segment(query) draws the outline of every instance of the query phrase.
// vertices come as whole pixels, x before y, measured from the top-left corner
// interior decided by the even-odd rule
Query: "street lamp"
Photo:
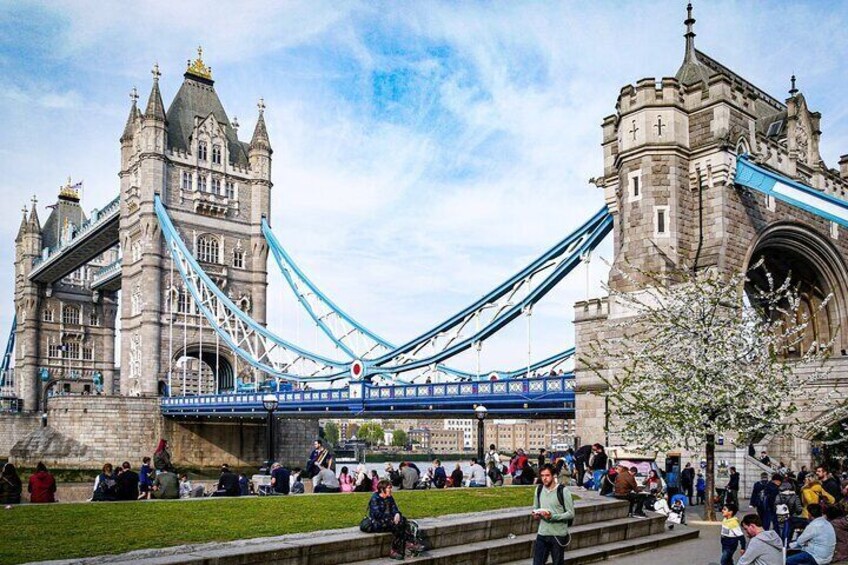
[[[268,445],[267,454],[268,456],[266,468],[268,473],[270,473],[270,467],[274,461],[274,423],[273,412],[277,409],[279,402],[277,396],[274,394],[268,393],[263,396],[262,401],[264,409],[267,411],[267,423]]]
[[[488,410],[482,405],[478,405],[475,409],[475,414],[477,418],[477,441],[478,445],[477,456],[479,465],[483,465],[484,455],[484,421],[486,418]]]

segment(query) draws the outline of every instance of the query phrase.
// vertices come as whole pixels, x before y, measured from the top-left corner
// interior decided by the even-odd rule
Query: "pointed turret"
[[[271,153],[271,147],[264,118],[264,110],[265,108],[264,99],[260,99],[257,105],[259,109],[259,115],[253,134],[249,147],[251,152],[257,149],[262,149]]]
[[[152,70],[153,78],[153,84],[150,96],[147,105],[145,113],[145,118],[166,121],[166,116],[162,99],[159,87],[159,78],[161,75],[157,62]]]
[[[37,212],[37,200],[35,196],[33,196],[32,201],[32,207],[30,213],[28,222],[30,231],[34,233],[41,233],[41,228],[40,221]]]
[[[27,214],[28,210],[25,204],[22,209],[22,218],[17,235],[15,239],[16,244],[22,240],[23,236],[27,231],[28,225]]]
[[[684,23],[686,27],[685,40],[685,49],[684,60],[680,68],[676,73],[676,77],[683,85],[690,85],[699,82],[707,84],[711,74],[710,70],[699,60],[695,45],[694,39],[696,35],[694,31],[694,24],[696,21],[692,13],[693,10],[691,2],[687,6],[687,17]]]
[[[123,143],[132,139],[134,134],[136,120],[137,120],[139,112],[137,106],[138,97],[137,90],[134,86],[130,94],[131,101],[131,109],[122,135],[120,141]]]

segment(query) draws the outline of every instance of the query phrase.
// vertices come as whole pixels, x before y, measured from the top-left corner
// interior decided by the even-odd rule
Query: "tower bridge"
[[[61,189],[56,206],[42,227],[35,202],[24,213],[16,240],[14,324],[2,366],[0,389],[18,413],[0,415],[0,450],[22,461],[97,464],[103,459],[123,459],[161,434],[173,439],[177,461],[200,465],[219,457],[262,458],[262,394],[274,393],[286,422],[277,441],[298,457],[317,430],[316,418],[331,415],[456,417],[484,404],[493,415],[575,418],[583,442],[603,441],[607,413],[602,396],[603,384],[580,356],[596,338],[614,336],[608,322],[627,316],[603,297],[575,304],[575,346],[542,360],[516,360],[515,367],[482,372],[479,359],[484,343],[512,323],[530,323],[533,308],[572,272],[609,233],[613,233],[615,258],[608,285],[617,291],[637,290],[618,270],[631,263],[646,269],[662,269],[698,256],[698,266],[738,272],[763,256],[774,275],[796,274],[810,313],[830,294],[833,298],[810,327],[807,344],[834,338],[834,379],[848,378],[846,367],[848,304],[848,203],[848,156],[841,157],[839,170],[826,167],[819,153],[821,116],[809,108],[793,77],[788,98],[776,99],[695,47],[691,7],[686,20],[684,60],[674,77],[644,79],[621,90],[615,109],[602,123],[603,173],[592,181],[603,193],[598,212],[515,274],[443,322],[400,345],[376,334],[337,305],[298,267],[273,232],[270,206],[272,149],[261,99],[250,142],[240,140],[237,121],[228,117],[200,51],[184,72],[182,84],[166,110],[160,90],[160,69],[155,65],[150,93],[143,112],[135,92],[122,135],[119,196],[87,216],[72,180]],[[266,325],[268,252],[299,303],[335,349],[335,357],[323,356],[285,338]],[[808,456],[808,444],[774,438],[773,451],[798,459]],[[451,363],[464,351],[477,356],[476,371],[456,369]],[[120,371],[114,366],[117,316],[121,326]],[[95,448],[87,438],[102,436],[104,428],[117,439]]]

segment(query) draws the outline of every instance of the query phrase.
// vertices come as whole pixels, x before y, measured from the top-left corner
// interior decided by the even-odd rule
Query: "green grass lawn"
[[[282,497],[249,497],[234,499],[209,499],[193,501],[161,501],[118,503],[92,503],[16,506],[9,510],[0,509],[0,563],[18,563],[26,561],[75,558],[175,545],[271,536],[356,526],[365,514],[370,492],[332,495],[309,495]],[[402,512],[410,519],[512,507],[532,505],[532,487],[510,487],[505,488],[432,490],[394,493]]]

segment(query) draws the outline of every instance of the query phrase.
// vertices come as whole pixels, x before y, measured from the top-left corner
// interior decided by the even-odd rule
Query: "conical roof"
[[[249,146],[251,150],[256,149],[264,149],[270,151],[271,147],[264,118],[264,111],[260,110],[259,116],[255,127],[251,141]]]
[[[154,65],[153,73],[154,79],[152,89],[148,101],[145,113],[145,117],[164,121],[166,120],[166,116],[162,99],[159,87],[159,77],[161,74],[159,71],[158,64]]]

